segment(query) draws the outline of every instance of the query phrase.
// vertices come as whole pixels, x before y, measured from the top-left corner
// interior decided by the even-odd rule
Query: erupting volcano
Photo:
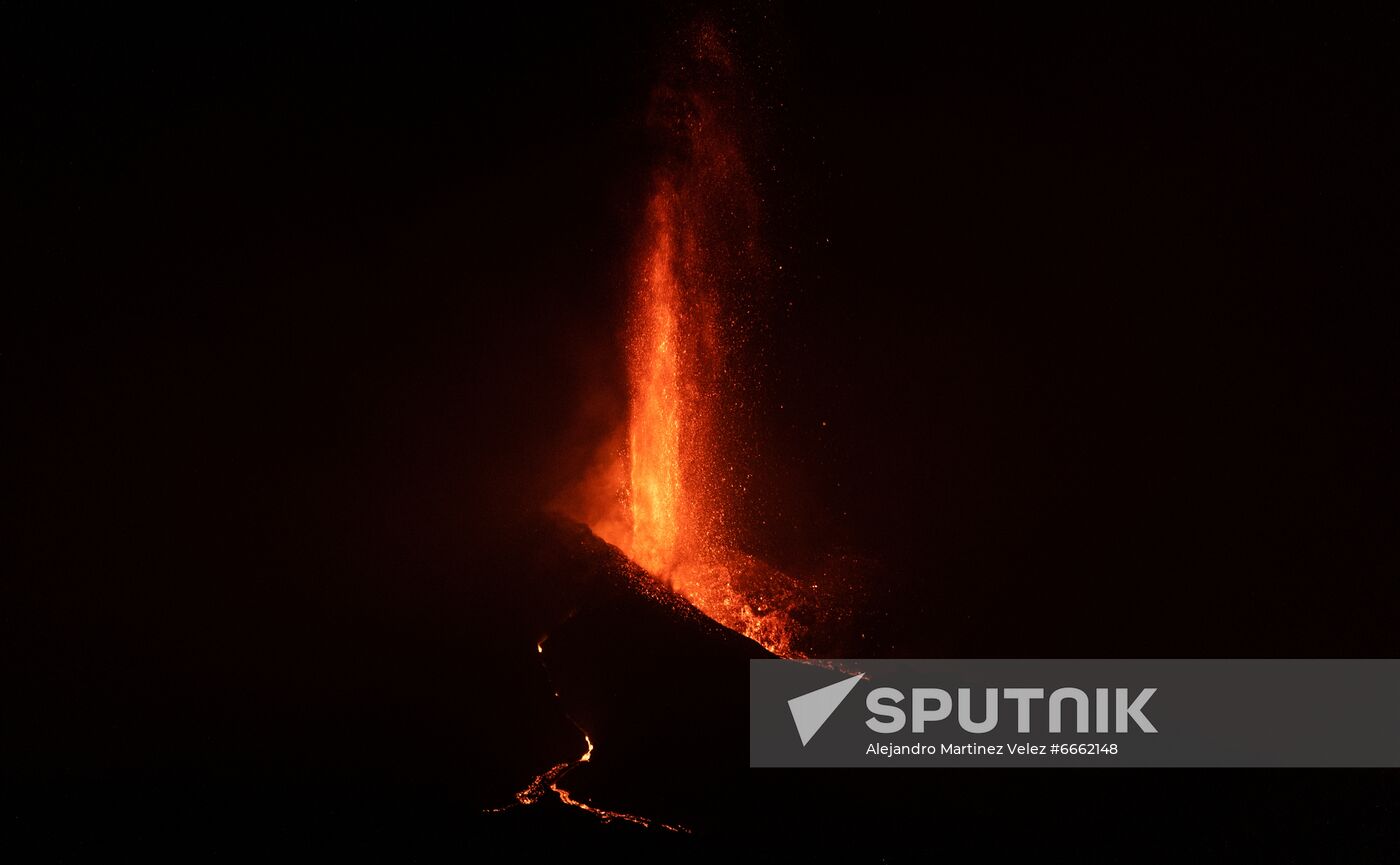
[[[715,29],[701,26],[689,41],[689,50],[654,94],[649,118],[658,155],[648,180],[631,263],[625,317],[617,329],[626,380],[627,408],[597,461],[558,504],[587,542],[576,551],[608,576],[594,583],[581,606],[571,608],[559,626],[603,622],[588,640],[560,655],[569,663],[625,632],[625,653],[635,656],[635,645],[669,640],[677,647],[676,662],[690,654],[726,672],[734,662],[768,653],[803,658],[814,650],[811,636],[839,605],[815,599],[819,583],[799,582],[741,549],[752,513],[750,487],[757,463],[752,418],[757,409],[753,341],[760,304],[756,302],[773,267],[760,242],[761,199],[749,167],[738,107],[754,103],[743,96],[733,57]],[[599,707],[573,688],[559,683],[553,695],[583,742],[583,755],[554,764],[517,792],[512,807],[553,800],[598,818],[676,831],[689,830],[632,813],[602,809],[560,782],[586,782],[595,763],[595,740],[610,753],[617,739],[587,720]],[[543,664],[547,636],[535,645]]]
[[[598,535],[710,617],[781,656],[801,656],[802,630],[791,613],[803,596],[797,582],[739,550],[734,539],[734,511],[749,489],[736,455],[748,434],[738,410],[745,400],[736,344],[746,337],[746,295],[762,283],[769,266],[759,244],[760,206],[734,115],[738,87],[734,61],[716,30],[705,28],[696,36],[683,73],[655,93],[651,122],[666,152],[654,173],[633,277],[625,342],[630,405],[621,452],[609,455],[616,464],[591,491],[592,503],[580,517]]]

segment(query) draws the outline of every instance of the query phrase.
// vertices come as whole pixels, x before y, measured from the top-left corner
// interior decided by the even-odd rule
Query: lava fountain
[[[664,188],[653,198],[649,219],[652,236],[647,262],[637,284],[635,331],[630,349],[631,406],[627,440],[629,463],[627,497],[631,537],[622,541],[630,558],[655,575],[669,576],[682,557],[682,508],[689,485],[682,481],[681,430],[699,416],[698,406],[689,403],[683,391],[692,357],[681,339],[680,287],[676,273],[674,223],[677,194]]]
[[[793,614],[803,598],[797,582],[736,548],[732,518],[748,491],[748,479],[736,465],[747,435],[741,411],[746,370],[736,369],[736,344],[744,340],[749,296],[769,269],[759,244],[760,205],[734,117],[738,88],[733,59],[716,30],[701,28],[680,73],[655,93],[650,120],[665,153],[653,175],[633,272],[625,344],[630,404],[621,453],[609,455],[618,465],[594,476],[613,479],[593,491],[593,505],[583,520],[599,536],[716,621],[751,638],[780,656],[801,656],[801,631]]]

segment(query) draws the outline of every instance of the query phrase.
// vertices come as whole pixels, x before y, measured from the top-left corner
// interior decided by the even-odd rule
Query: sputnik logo
[[[857,682],[862,678],[864,674],[856,674],[849,678],[789,700],[788,705],[804,748],[854,688]]]

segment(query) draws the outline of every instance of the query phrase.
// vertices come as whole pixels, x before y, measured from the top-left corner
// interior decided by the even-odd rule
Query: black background
[[[503,733],[494,695],[533,693],[524,598],[506,575],[514,530],[577,472],[595,430],[617,409],[619,330],[630,246],[646,186],[648,94],[697,14],[730,29],[758,99],[743,110],[776,273],[761,334],[764,455],[754,550],[796,574],[840,550],[864,560],[869,652],[904,657],[1395,656],[1397,130],[1394,17],[956,15],[868,6],[819,12],[805,4],[744,9],[618,7],[497,13],[348,9],[257,14],[235,6],[174,15],[4,8],[3,209],[9,530],[5,760],[18,782],[17,828],[62,826],[66,841],[93,852],[113,838],[221,845],[232,837],[362,840],[364,812],[461,845],[453,820],[513,788],[536,721]],[[1072,772],[1041,780],[997,773],[956,818],[979,831],[1036,811],[1040,831],[1110,809],[1109,823],[1203,845],[1281,837],[1378,851],[1398,813],[1392,773],[1120,774],[1106,781]],[[763,794],[809,814],[809,779],[764,773]],[[893,823],[922,820],[923,778],[888,788]]]

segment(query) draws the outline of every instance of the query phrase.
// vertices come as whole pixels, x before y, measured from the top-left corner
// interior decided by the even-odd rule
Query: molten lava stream
[[[488,813],[499,813],[517,806],[527,806],[535,804],[543,798],[546,790],[555,794],[562,804],[578,809],[594,816],[604,823],[620,820],[645,827],[655,827],[674,832],[691,833],[686,827],[668,824],[636,815],[599,808],[574,797],[569,791],[560,786],[560,782],[568,773],[581,764],[590,762],[595,752],[595,747],[590,735],[565,711],[565,716],[584,738],[586,751],[575,760],[559,763],[532,779],[528,785],[516,793],[514,803],[500,808],[488,809]],[[537,651],[542,657],[546,635],[537,644]],[[541,657],[541,663],[548,676],[548,668]],[[558,700],[559,696],[557,691],[553,694]]]

